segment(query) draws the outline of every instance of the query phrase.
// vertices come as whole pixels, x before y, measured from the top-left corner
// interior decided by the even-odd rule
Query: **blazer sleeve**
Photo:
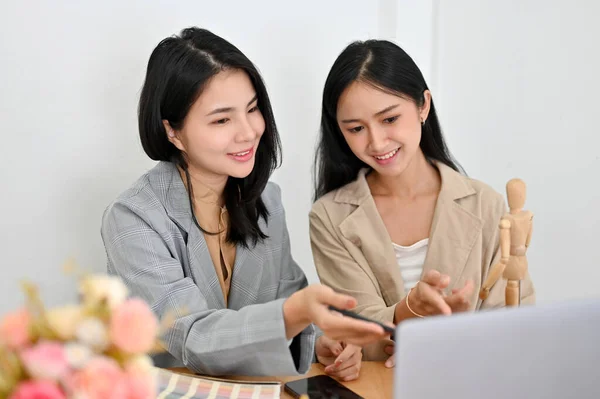
[[[159,318],[173,314],[176,320],[163,338],[167,351],[182,362],[184,366],[198,373],[212,375],[294,375],[303,374],[308,370],[313,359],[314,332],[309,326],[288,345],[283,316],[283,304],[287,296],[305,284],[304,276],[289,255],[289,243],[283,242],[283,277],[276,300],[266,303],[248,305],[239,310],[209,308],[204,294],[189,276],[185,275],[181,263],[171,254],[167,241],[153,228],[152,221],[141,208],[122,202],[117,202],[105,211],[101,232],[107,253],[109,270],[120,276],[133,294],[146,300]]]
[[[490,270],[496,263],[500,262],[501,257],[500,242],[500,234],[499,223],[501,219],[508,211],[507,207],[502,196],[498,194],[495,197],[494,205],[491,207],[493,216],[490,219],[490,226],[492,230],[489,241],[484,249],[483,253],[487,255],[483,257],[481,285],[485,280]],[[480,303],[479,308],[481,310],[505,307],[505,298],[506,280],[501,277],[491,289],[488,298]],[[528,270],[525,278],[521,283],[521,305],[531,305],[535,304],[536,298],[534,286]]]
[[[388,306],[380,294],[376,284],[349,252],[341,241],[325,209],[321,204],[317,203],[309,214],[309,232],[312,252],[316,269],[321,282],[338,292],[354,297],[358,304],[355,311],[360,314],[378,321],[394,323],[395,304]]]
[[[308,283],[306,276],[301,268],[294,259],[291,252],[291,243],[287,226],[285,209],[282,204],[281,193],[280,187],[271,181],[268,185],[267,191],[270,192],[273,188],[275,201],[280,208],[282,213],[278,217],[282,226],[281,249],[282,247],[282,259],[281,263],[282,273],[277,294],[277,298],[286,298],[290,296],[294,293],[306,287]],[[300,373],[305,373],[309,368],[311,363],[316,362],[316,355],[314,349],[314,345],[317,338],[324,334],[316,325],[311,324],[298,335],[294,338],[289,347]],[[282,373],[278,369],[277,373]]]

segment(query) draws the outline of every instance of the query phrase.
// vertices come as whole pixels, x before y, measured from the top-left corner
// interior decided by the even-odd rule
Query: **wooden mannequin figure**
[[[489,274],[482,286],[479,299],[484,300],[488,297],[490,290],[501,276],[507,280],[505,299],[507,307],[520,305],[521,292],[520,291],[521,281],[525,278],[528,267],[526,252],[531,240],[533,212],[523,210],[526,197],[526,184],[520,179],[511,179],[506,186],[507,199],[510,210],[508,214],[504,215],[499,223],[501,258],[500,262],[492,266]]]

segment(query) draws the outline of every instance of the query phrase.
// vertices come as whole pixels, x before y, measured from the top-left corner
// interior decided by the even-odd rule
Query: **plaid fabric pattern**
[[[146,300],[160,319],[168,315],[176,315],[175,323],[163,339],[167,345],[167,353],[154,359],[155,365],[166,368],[184,367],[204,375],[296,375],[305,373],[313,362],[315,334],[313,326],[309,326],[290,343],[286,340],[283,313],[283,303],[291,294],[307,285],[306,277],[292,257],[279,186],[270,182],[261,195],[270,214],[267,224],[261,218],[260,227],[270,237],[249,248],[237,246],[227,307],[203,234],[193,223],[186,190],[175,166],[168,162],[160,162],[105,210],[101,231],[108,259],[108,272],[120,276],[132,294]]]
[[[276,399],[280,398],[281,390],[281,384],[261,383],[243,383],[215,380],[178,374],[164,369],[155,368],[155,375],[157,386],[157,399]]]

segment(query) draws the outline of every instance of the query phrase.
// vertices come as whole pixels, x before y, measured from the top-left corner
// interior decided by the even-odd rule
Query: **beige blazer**
[[[362,169],[356,180],[320,198],[313,206],[309,215],[311,245],[316,269],[322,283],[339,292],[353,296],[358,302],[357,313],[383,322],[393,322],[395,305],[405,297],[404,285],[390,237],[377,209],[366,180],[367,169]],[[468,278],[476,284],[471,297],[472,310],[500,307],[504,306],[506,281],[501,278],[492,289],[488,298],[482,303],[478,299],[478,294],[491,266],[500,260],[498,223],[507,209],[503,196],[482,182],[463,176],[444,164],[435,163],[441,175],[441,188],[435,209],[423,272],[433,269],[450,276],[451,282],[448,291],[455,287],[462,287]],[[531,304],[535,303],[535,292],[529,273],[521,285],[521,304]],[[365,351],[365,359],[378,359],[383,357],[383,352]]]

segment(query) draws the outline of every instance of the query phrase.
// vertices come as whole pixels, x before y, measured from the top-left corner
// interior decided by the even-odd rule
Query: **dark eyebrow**
[[[248,102],[247,106],[250,106],[253,102],[257,100],[258,95],[256,93],[253,98]]]
[[[220,113],[224,113],[233,111],[236,108],[232,107],[222,107],[224,108],[219,108],[215,109],[206,115],[207,116],[209,116]],[[253,102],[257,100],[257,94],[255,94],[253,98],[248,102],[247,106],[250,106]]]
[[[209,116],[220,113],[226,113],[231,111],[235,108],[231,107],[225,107],[223,108],[219,108],[215,109],[206,115],[207,116]]]
[[[392,105],[374,114],[374,116],[379,116],[388,112],[393,109],[394,109],[400,105],[398,104],[394,104],[396,105]],[[340,121],[343,123],[350,123],[359,122],[359,120],[357,119],[348,119]]]

